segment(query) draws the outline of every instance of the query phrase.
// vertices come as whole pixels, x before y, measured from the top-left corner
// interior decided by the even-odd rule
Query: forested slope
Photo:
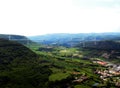
[[[48,77],[51,71],[46,67],[42,67],[38,62],[38,56],[32,51],[24,46],[20,44],[15,42],[2,39],[0,39],[0,88],[43,88],[47,88],[46,82],[48,81]],[[46,87],[45,86],[46,84]]]

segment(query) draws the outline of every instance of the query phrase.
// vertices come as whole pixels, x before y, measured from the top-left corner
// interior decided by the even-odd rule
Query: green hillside
[[[105,58],[106,60],[118,63],[120,63],[120,42],[116,41],[112,40],[114,41],[100,41],[94,42],[96,41],[92,42],[84,42],[84,47],[83,46],[82,42],[81,44],[80,42],[77,46],[76,44],[76,48],[78,48],[83,51],[84,51],[84,55],[88,57],[99,57],[97,58],[101,57],[99,58]]]
[[[42,66],[38,63],[38,55],[37,55],[32,51],[24,46],[16,42],[8,41],[9,40],[0,39],[0,88],[46,88],[45,85],[48,79],[48,77],[51,71],[47,68]]]
[[[110,40],[112,41],[109,40],[107,41],[85,41],[87,42],[80,43],[75,46],[80,47],[82,47],[94,49],[107,50],[120,50],[120,42],[114,41],[116,40]],[[84,43],[84,47],[83,44],[83,43]]]

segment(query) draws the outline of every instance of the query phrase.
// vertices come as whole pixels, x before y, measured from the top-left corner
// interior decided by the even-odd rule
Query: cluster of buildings
[[[113,64],[109,62],[104,61],[99,59],[95,59],[91,61],[94,61],[92,62],[98,64],[104,67],[105,68],[99,68],[94,71],[95,74],[98,74],[103,83],[107,84],[106,83],[112,84],[118,88],[119,87],[120,88],[120,64]],[[80,72],[74,72],[71,74],[76,75],[74,80],[71,82],[76,83],[80,83],[86,81],[88,78],[85,74],[83,75],[80,74]],[[101,85],[99,83],[96,85]]]
[[[84,74],[82,75],[77,77],[77,76],[75,78],[72,82],[75,83],[79,83],[83,82],[89,78]],[[77,72],[72,73],[75,75],[80,75],[80,74],[81,73]]]
[[[115,86],[119,86],[120,88],[120,65],[113,64],[100,60],[96,60],[94,61],[93,62],[93,63],[97,63],[98,64],[106,67],[106,69],[98,69],[94,72],[100,76],[100,80],[101,79],[104,81],[108,81],[110,78],[113,84],[114,82]]]

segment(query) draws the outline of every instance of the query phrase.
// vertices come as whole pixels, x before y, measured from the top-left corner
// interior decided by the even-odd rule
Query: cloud
[[[120,28],[120,6],[118,3],[115,8],[111,7],[106,7],[98,5],[96,5],[96,3],[99,4],[98,2],[113,2],[112,0],[108,1],[109,0],[90,0],[64,0],[0,0],[0,13],[1,11],[0,18],[0,25],[1,23],[0,29],[1,29],[0,33],[20,34],[27,35],[36,35],[50,33],[69,33],[88,32],[96,32],[115,31]],[[93,7],[92,4],[95,4]],[[116,0],[115,4],[117,2]]]
[[[75,25],[76,29],[82,30],[82,32],[107,32],[118,31],[116,30],[120,28],[120,6],[118,2],[117,4],[117,0],[116,1],[110,0],[83,0],[85,1],[81,0],[75,0],[74,2],[73,0],[74,15],[77,15],[73,18],[75,18],[74,21],[76,21],[74,25]],[[112,3],[113,2],[115,3]]]
[[[120,0],[73,0],[73,5],[76,5],[82,7],[109,7],[114,8],[116,6],[120,5]]]

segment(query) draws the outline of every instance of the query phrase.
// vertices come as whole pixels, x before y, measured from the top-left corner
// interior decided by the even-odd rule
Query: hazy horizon
[[[61,34],[95,34],[104,33],[102,34],[107,33],[114,33],[112,34],[116,33],[120,33],[120,32],[92,32],[86,33],[80,32],[82,33],[51,33],[41,34],[29,35],[18,34],[12,33],[14,34],[10,33],[12,34],[6,33],[2,33],[0,34],[7,35],[17,35],[29,37],[36,36],[48,35]]]
[[[0,34],[13,34],[29,36],[38,35],[48,34],[57,33],[92,33],[111,32],[120,32],[120,1],[118,0],[19,0],[21,1],[13,0],[1,0],[0,3],[0,13],[1,11],[0,18],[0,22],[1,26],[0,27],[1,31]]]

